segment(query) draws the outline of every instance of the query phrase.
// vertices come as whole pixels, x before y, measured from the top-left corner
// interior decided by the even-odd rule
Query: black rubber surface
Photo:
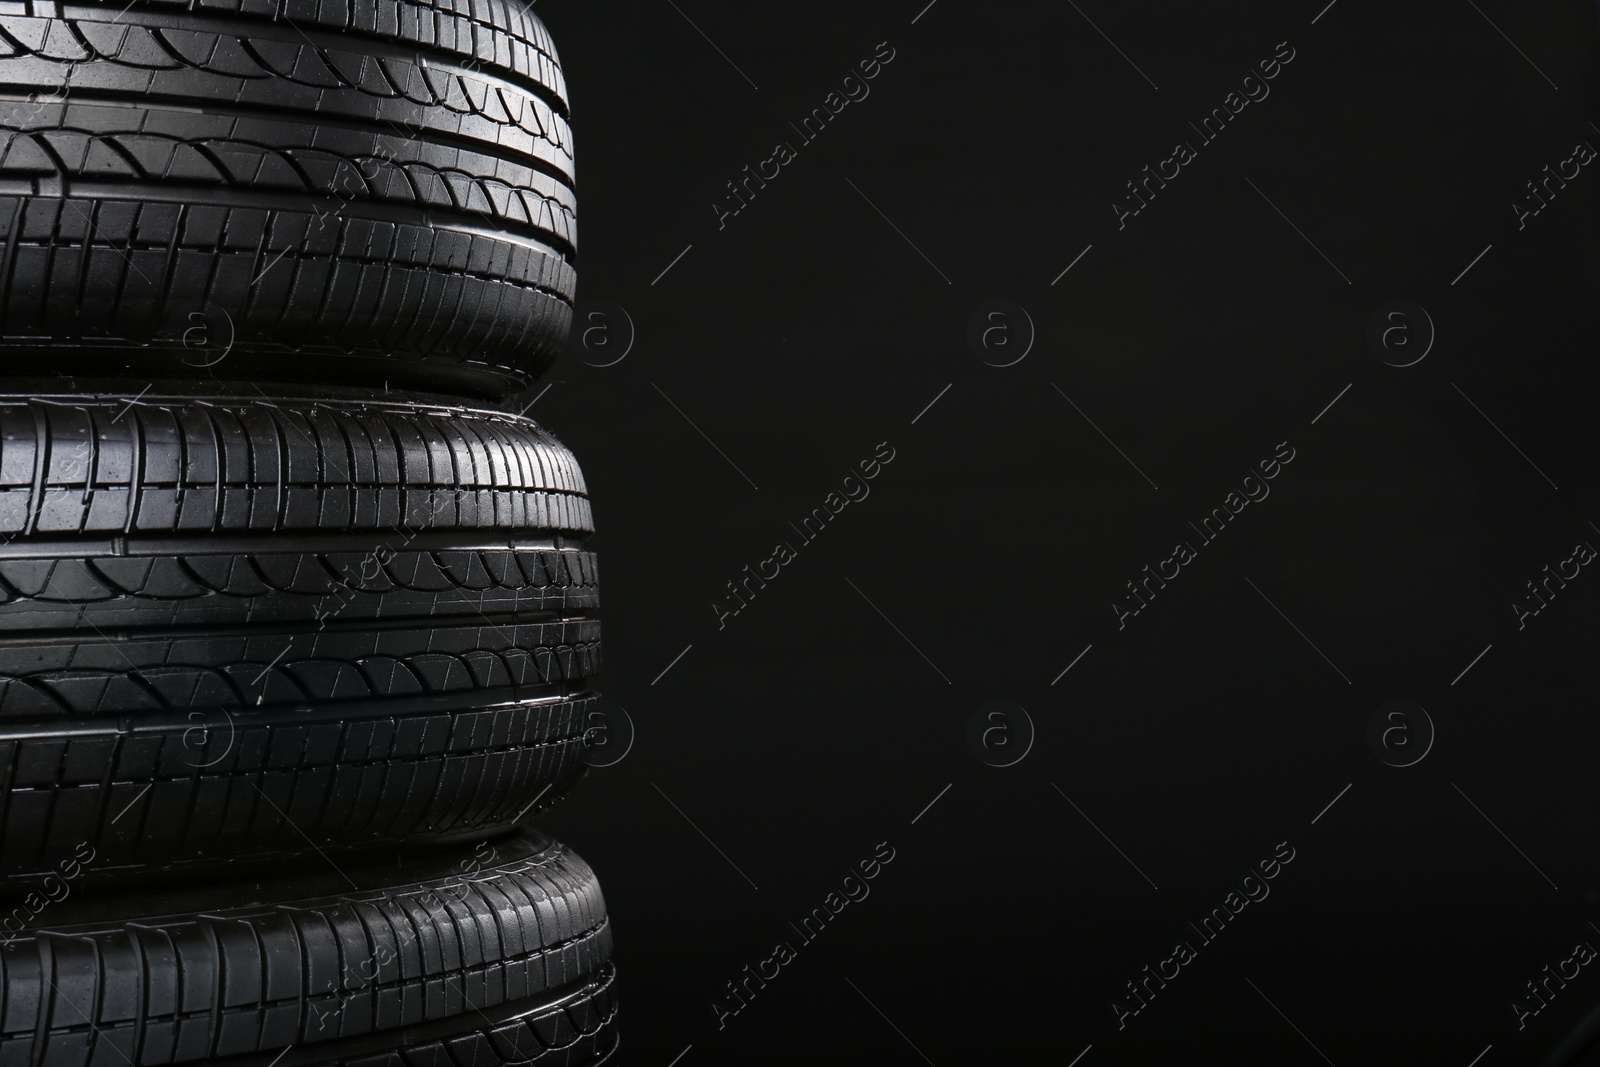
[[[201,1062],[253,1067],[334,1064],[348,1065],[589,1064],[605,1062],[616,1044],[611,932],[600,887],[586,864],[563,846],[533,834],[519,834],[463,848],[414,853],[379,866],[324,865],[324,873],[259,882],[224,882],[178,892],[91,897],[64,880],[55,900],[36,898],[37,914],[17,903],[0,954],[0,1063],[46,1067]]]
[[[576,243],[572,140],[560,64],[544,28],[523,4],[508,0],[448,3],[423,0],[226,2],[135,0],[131,5],[87,3],[7,13],[0,32],[0,340],[0,373],[36,374],[41,360],[64,373],[381,384],[494,397],[517,392],[552,360],[570,325]]]
[[[266,711],[196,710],[180,713],[78,719],[70,724],[6,722],[0,735],[0,885],[38,887],[92,849],[81,880],[118,888],[140,881],[167,881],[216,872],[221,862],[312,865],[321,859],[409,842],[469,839],[504,829],[566,795],[584,772],[584,734],[594,707],[592,697],[558,697],[493,704],[475,696],[465,700],[424,699]]]
[[[87,534],[135,536],[203,533],[205,544],[221,543],[216,536],[287,532],[348,535],[344,547],[365,553],[384,541],[372,531],[399,535],[453,530],[470,546],[487,531],[589,533],[592,520],[580,472],[570,453],[528,419],[449,406],[374,402],[164,397],[153,391],[142,396],[0,397],[0,540],[15,544]],[[287,550],[298,542],[280,538],[260,543]]]
[[[564,795],[582,774],[590,679],[600,667],[595,562],[581,541],[592,525],[581,474],[568,451],[527,419],[433,404],[142,396],[0,398],[0,880],[37,885],[84,843],[97,851],[89,878],[176,874],[233,860],[284,861],[418,840],[446,840],[498,833]]]
[[[616,1024],[617,1003],[614,970],[608,966],[600,977],[581,984],[559,999],[544,997],[498,1009],[455,1018],[429,1026],[409,1027],[397,1034],[384,1033],[369,1039],[297,1048],[277,1059],[260,1054],[217,1061],[230,1067],[428,1067],[508,1067],[533,1063],[550,1067],[600,1067],[619,1063]]]
[[[515,547],[461,549],[409,547],[384,554],[340,549],[271,552],[241,550],[236,541],[219,545],[204,537],[124,540],[122,554],[113,554],[115,546],[57,545],[47,556],[7,556],[0,547],[0,633],[21,629],[72,628],[90,622],[101,627],[207,625],[273,621],[315,623],[325,619],[374,620],[397,616],[427,617],[460,613],[466,604],[486,614],[579,613],[597,606],[595,557],[569,538],[528,539]],[[411,545],[436,539],[419,535]]]

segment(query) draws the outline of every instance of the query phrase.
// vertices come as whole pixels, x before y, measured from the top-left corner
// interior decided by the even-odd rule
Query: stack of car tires
[[[591,511],[577,462],[513,402],[553,360],[570,326],[575,244],[572,147],[563,74],[547,32],[520,0],[122,0],[0,6],[0,894],[0,1064],[429,1065],[604,1064],[617,1048],[610,927],[594,873],[565,847],[521,826],[571,789],[584,770],[599,644]]]

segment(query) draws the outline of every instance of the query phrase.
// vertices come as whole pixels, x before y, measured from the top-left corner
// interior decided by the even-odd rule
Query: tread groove
[[[404,389],[501,398],[518,393],[557,356],[571,322],[576,250],[572,155],[563,76],[541,23],[520,6],[399,0],[374,8],[325,0],[265,5],[136,1],[123,12],[71,4],[9,17],[0,83],[27,106],[20,127],[0,132],[0,219],[10,216],[0,278],[0,344],[73,375],[113,377],[135,359],[155,377],[392,383]],[[186,344],[194,313],[227,315],[233,324],[231,358],[201,376]]]
[[[590,680],[601,667],[594,560],[582,541],[589,522],[566,449],[527,419],[440,402],[82,394],[78,396],[0,396],[0,538],[0,680],[0,768],[10,768],[0,809],[0,888],[35,884],[65,859],[61,847],[88,841],[100,856],[86,878],[135,882],[159,872],[206,872],[220,863],[312,862],[417,840],[470,839],[508,830],[530,802],[555,803],[583,775]]]

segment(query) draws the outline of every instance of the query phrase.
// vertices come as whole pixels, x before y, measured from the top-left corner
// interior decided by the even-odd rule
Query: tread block
[[[7,14],[0,78],[27,98],[0,132],[0,182],[41,193],[0,197],[0,252],[11,266],[0,285],[0,346],[49,350],[52,365],[86,374],[123,362],[134,348],[159,376],[381,382],[496,398],[516,393],[552,361],[570,326],[576,236],[573,146],[564,78],[548,33],[524,4],[503,0],[451,5],[412,0],[371,4],[136,0],[125,11],[36,8]],[[206,338],[226,320],[228,359],[193,361],[197,325]]]
[[[202,885],[174,893],[118,895],[98,908],[68,898],[53,905],[51,926],[19,929],[3,959],[6,995],[0,1021],[0,1063],[61,1064],[223,1062],[232,1054],[309,1065],[449,1063],[460,1049],[479,1056],[478,1063],[600,1064],[616,1047],[615,969],[610,962],[612,934],[598,887],[584,861],[550,840],[518,833],[498,839],[470,882],[455,872],[469,863],[465,847],[420,856],[403,870],[392,863],[347,866],[343,877],[281,875],[260,883]],[[586,919],[560,928],[540,927],[526,904],[525,884],[536,878]],[[592,966],[567,981],[544,981],[546,958],[584,944]],[[471,961],[415,946],[481,943]],[[505,974],[542,976],[511,998]],[[556,1018],[560,1045],[538,1041],[537,1030]],[[519,938],[484,938],[481,931],[520,930]],[[91,1005],[89,1018],[73,1013],[74,1005]]]
[[[255,709],[198,719],[169,712],[165,724],[105,721],[96,734],[82,728],[70,736],[5,737],[0,725],[0,756],[9,756],[10,777],[0,798],[0,886],[27,887],[68,872],[97,881],[134,881],[141,872],[217,870],[233,860],[325,862],[324,856],[436,837],[500,832],[564,797],[584,774],[585,731],[596,697],[567,697],[472,709],[386,712],[382,703],[317,711]],[[77,771],[71,778],[55,772],[68,765]]]

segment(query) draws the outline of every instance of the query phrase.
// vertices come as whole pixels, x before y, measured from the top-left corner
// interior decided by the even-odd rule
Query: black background
[[[1512,203],[1583,140],[1595,146],[1593,6],[1484,0],[1120,5],[836,0],[797,4],[547,1],[537,5],[563,52],[579,133],[582,297],[625,306],[638,335],[626,360],[602,369],[570,356],[521,403],[577,451],[595,499],[606,602],[607,692],[637,724],[635,748],[544,820],[598,868],[618,933],[630,1064],[817,1063],[1082,1063],[1537,1063],[1600,997],[1600,965],[1589,965],[1520,1030],[1510,1001],[1582,939],[1600,947],[1594,643],[1600,582],[1587,568],[1521,630],[1511,602],[1584,539],[1599,546],[1592,390],[1598,166],[1591,163],[1520,230]],[[1122,630],[1110,604],[1284,441],[1294,462]],[[1112,203],[1285,40],[1295,59],[1121,231]],[[886,40],[896,58],[722,230],[713,203]],[[1438,735],[1425,760],[1405,769],[1380,763],[1365,735],[1374,708],[1397,697],[1427,708]],[[966,345],[968,315],[993,298],[1026,307],[1038,341],[1015,367],[986,366]],[[1020,764],[987,767],[966,743],[968,717],[993,698],[1025,706],[1038,736]],[[1426,307],[1438,338],[1420,364],[1386,366],[1364,337],[1374,309],[1401,298]],[[1296,857],[1210,946],[1188,930],[1282,841]],[[896,451],[870,490],[804,547],[791,529],[884,441]],[[883,841],[896,857],[811,945],[790,929]],[[1110,1001],[1182,939],[1199,955],[1122,1030]],[[782,940],[799,956],[721,1028],[711,1001]],[[799,557],[720,630],[714,602],[783,540]]]

